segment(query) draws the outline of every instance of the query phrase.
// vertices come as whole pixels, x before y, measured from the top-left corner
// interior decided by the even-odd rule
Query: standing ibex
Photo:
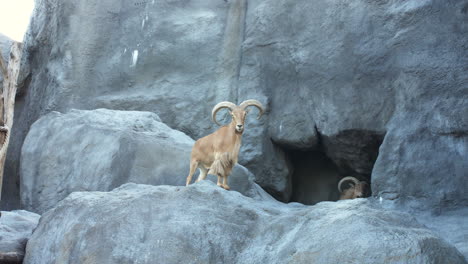
[[[262,105],[259,101],[250,99],[243,102],[238,106],[233,103],[227,101],[218,103],[212,110],[212,118],[215,123],[220,125],[215,118],[218,111],[224,108],[229,109],[232,120],[230,124],[223,126],[213,133],[197,140],[192,149],[190,165],[190,171],[186,181],[186,185],[190,184],[193,175],[197,168],[201,169],[198,177],[197,182],[205,179],[208,174],[212,174],[218,177],[217,185],[227,190],[231,189],[229,188],[227,179],[238,160],[238,156],[240,148],[245,119],[248,112],[247,107],[252,106],[257,107],[259,111],[258,119],[264,113],[264,109]]]
[[[338,189],[341,194],[339,200],[351,199],[364,197],[365,192],[368,184],[364,181],[360,181],[356,178],[351,176],[347,176],[340,180],[338,184]],[[347,181],[351,181],[351,187],[343,191],[341,185]]]

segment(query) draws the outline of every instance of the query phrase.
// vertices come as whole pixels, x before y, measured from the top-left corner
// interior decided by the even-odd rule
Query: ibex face
[[[350,176],[347,176],[340,180],[338,184],[338,189],[341,194],[340,199],[340,200],[349,199],[361,198],[365,197],[365,195],[366,189],[368,184],[364,181],[360,181],[354,177]],[[342,184],[346,181],[351,181],[351,187],[345,190],[342,190]]]
[[[259,101],[250,99],[244,101],[238,106],[233,103],[225,101],[217,104],[212,111],[212,118],[215,123],[220,125],[216,119],[216,113],[220,110],[224,108],[229,109],[230,114],[232,118],[231,125],[233,126],[237,133],[242,133],[244,129],[244,124],[246,116],[248,112],[247,107],[252,106],[258,108],[259,112],[258,119],[263,114],[264,110],[263,106]]]
[[[362,182],[354,186],[354,193],[353,198],[360,198],[364,197],[364,193],[365,183]]]
[[[244,128],[245,119],[248,111],[246,110],[244,110],[238,107],[237,107],[230,112],[232,118],[232,122],[234,125],[236,132],[241,133],[243,132]]]

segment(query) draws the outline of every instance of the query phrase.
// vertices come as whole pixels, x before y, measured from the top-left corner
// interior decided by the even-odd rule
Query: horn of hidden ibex
[[[237,106],[236,104],[226,101],[218,103],[212,110],[212,118],[215,123],[220,125],[216,119],[217,112],[222,109],[227,108],[232,118],[230,123],[221,127],[215,132],[197,140],[194,145],[191,154],[190,167],[190,171],[185,184],[189,185],[197,168],[201,169],[198,177],[197,182],[205,179],[208,173],[218,177],[217,185],[227,190],[231,189],[229,188],[227,179],[238,160],[238,158],[244,126],[245,119],[248,112],[247,107],[252,106],[257,107],[259,111],[258,120],[264,112],[264,108],[259,101],[250,99],[243,102]]]
[[[366,189],[368,185],[366,181],[360,181],[356,178],[351,176],[347,176],[340,180],[338,184],[338,189],[341,194],[339,200],[353,199],[358,198],[363,198],[365,194]],[[342,187],[343,183],[348,181],[351,181],[351,187],[343,190]]]

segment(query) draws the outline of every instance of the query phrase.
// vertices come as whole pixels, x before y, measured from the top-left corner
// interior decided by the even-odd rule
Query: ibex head
[[[346,199],[363,198],[365,194],[366,190],[368,184],[364,181],[360,181],[356,178],[351,176],[347,176],[340,180],[338,184],[338,189],[341,194],[340,199],[341,200]],[[342,184],[347,181],[351,181],[352,183],[350,188],[345,190],[342,189]]]
[[[212,110],[212,118],[214,122],[218,125],[220,125],[216,119],[216,115],[218,111],[224,108],[229,109],[230,114],[232,118],[231,124],[235,127],[236,132],[241,133],[243,132],[244,128],[245,117],[249,111],[246,107],[253,106],[259,109],[259,114],[257,118],[258,120],[264,112],[264,109],[261,103],[256,100],[250,99],[244,101],[238,106],[231,102],[226,101],[218,103]]]

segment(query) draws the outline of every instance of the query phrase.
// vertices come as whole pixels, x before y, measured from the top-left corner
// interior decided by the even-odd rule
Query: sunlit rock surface
[[[25,264],[34,263],[217,263],[437,263],[466,263],[463,257],[455,248],[420,224],[410,215],[380,208],[369,200],[360,199],[337,202],[324,202],[314,206],[306,206],[298,204],[283,204],[270,199],[254,200],[234,191],[225,191],[207,180],[188,187],[139,185],[127,184],[111,192],[76,192],[60,202],[58,206],[44,214],[37,229],[28,243]]]

